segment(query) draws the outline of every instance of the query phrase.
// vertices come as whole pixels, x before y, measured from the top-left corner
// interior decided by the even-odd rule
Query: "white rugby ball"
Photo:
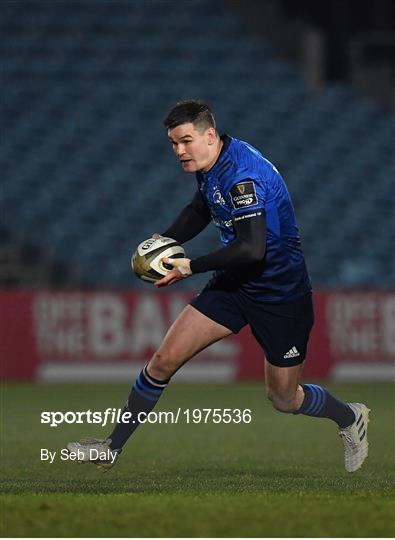
[[[162,258],[181,258],[185,257],[185,252],[182,246],[176,240],[166,237],[160,237],[158,238],[150,238],[140,243],[131,258],[131,266],[136,276],[145,281],[153,282],[162,278],[174,267],[161,261]]]

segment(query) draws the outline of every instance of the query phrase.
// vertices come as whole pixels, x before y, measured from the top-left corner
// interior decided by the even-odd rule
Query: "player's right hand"
[[[180,280],[185,278],[186,276],[182,274],[181,273],[178,268],[174,268],[174,269],[168,272],[164,277],[159,280],[155,281],[154,284],[158,288],[173,284]]]
[[[168,258],[164,258],[163,262],[170,264],[175,267],[162,278],[154,282],[154,286],[161,287],[170,285],[178,281],[186,278],[193,274],[190,269],[190,259],[184,258],[174,259]]]

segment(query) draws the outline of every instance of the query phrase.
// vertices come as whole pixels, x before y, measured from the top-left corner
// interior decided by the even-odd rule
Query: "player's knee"
[[[157,351],[153,356],[147,366],[149,374],[153,377],[159,380],[165,380],[169,378],[177,371],[178,367],[178,363],[174,355],[172,355],[170,351]]]
[[[295,411],[295,398],[296,396],[294,391],[286,390],[283,389],[281,390],[268,387],[267,390],[267,395],[268,399],[272,402],[273,407],[277,410],[281,412],[289,413]]]

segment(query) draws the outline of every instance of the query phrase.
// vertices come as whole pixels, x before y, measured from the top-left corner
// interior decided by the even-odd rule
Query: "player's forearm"
[[[212,219],[208,216],[202,215],[190,205],[189,205],[184,208],[175,221],[162,235],[176,240],[181,244],[197,236],[208,224]]]
[[[237,238],[229,245],[207,255],[190,260],[190,268],[193,273],[200,273],[211,270],[230,270],[257,263],[263,260],[265,254],[266,238],[266,228],[264,210],[258,216],[252,219],[241,220],[235,223]]]
[[[252,246],[241,240],[236,240],[230,244],[230,245],[204,256],[199,257],[191,260],[190,266],[192,273],[200,273],[212,270],[230,270],[258,262],[263,259],[264,251],[260,253]]]

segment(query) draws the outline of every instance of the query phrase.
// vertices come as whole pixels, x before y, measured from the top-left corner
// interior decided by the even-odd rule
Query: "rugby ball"
[[[166,237],[159,237],[157,238],[150,238],[139,244],[131,259],[131,263],[132,269],[138,278],[150,282],[154,282],[165,276],[173,267],[160,261],[163,258],[181,258],[185,257],[185,252],[182,246],[176,240]]]

